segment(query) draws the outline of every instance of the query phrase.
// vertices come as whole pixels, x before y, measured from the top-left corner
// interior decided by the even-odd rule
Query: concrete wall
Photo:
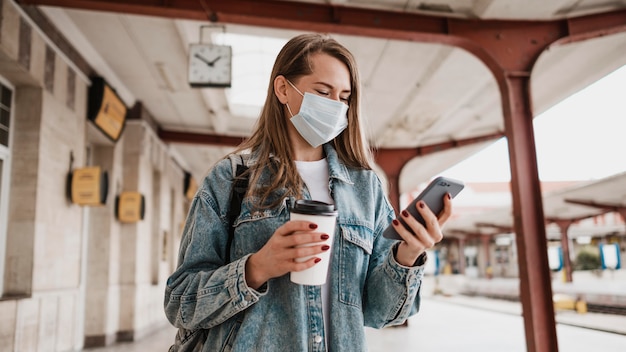
[[[130,120],[117,143],[105,142],[86,118],[89,79],[79,71],[12,1],[1,1],[0,44],[0,75],[14,90],[11,127],[11,163],[6,246],[4,261],[3,288],[0,298],[0,351],[75,351],[87,346],[102,346],[118,341],[138,339],[167,323],[162,308],[165,279],[175,264],[175,248],[184,216],[183,172],[170,156],[167,146],[160,141],[146,122]],[[106,205],[87,208],[73,204],[66,198],[66,177],[71,166],[75,168],[97,164],[109,174],[109,190]],[[120,223],[114,213],[115,197],[125,190],[142,192],[147,202],[145,219],[131,224]],[[158,200],[158,205],[152,206],[151,200]]]

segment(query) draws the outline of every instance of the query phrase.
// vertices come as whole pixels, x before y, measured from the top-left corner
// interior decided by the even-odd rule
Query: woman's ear
[[[273,85],[274,83],[274,92],[278,99],[282,104],[286,104],[288,102],[287,97],[287,81],[285,77],[281,75],[278,75],[274,80]]]

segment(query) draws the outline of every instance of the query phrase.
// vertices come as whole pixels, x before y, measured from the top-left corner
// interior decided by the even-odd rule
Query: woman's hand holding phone
[[[396,261],[405,266],[412,266],[420,255],[432,247],[443,239],[442,227],[452,214],[452,205],[451,196],[445,195],[443,201],[444,206],[442,211],[436,216],[422,200],[415,203],[416,209],[424,220],[425,226],[411,215],[407,210],[403,210],[400,215],[409,229],[408,229],[398,220],[393,220],[392,226],[394,227],[402,239],[398,247],[396,255]]]
[[[464,187],[463,182],[445,177],[436,177],[419,196],[404,210],[400,214],[386,230],[383,234],[386,238],[401,240],[396,255],[396,259],[401,265],[412,266],[417,257],[443,239],[442,227],[452,214],[452,200]]]

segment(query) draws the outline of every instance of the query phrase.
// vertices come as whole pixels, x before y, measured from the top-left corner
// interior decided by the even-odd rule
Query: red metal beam
[[[266,0],[165,0],[18,0],[17,2],[26,5],[40,5],[131,14],[232,23],[278,28],[328,32],[411,40],[442,42],[441,35],[456,34],[455,24],[464,23],[470,27],[477,26],[483,29],[495,28],[504,34],[514,28],[527,27],[543,23],[554,23],[562,29],[558,31],[577,40],[588,39],[589,35],[596,36],[624,31],[626,11],[615,11],[566,19],[538,21],[464,19],[441,16],[430,16],[417,13],[296,1]]]
[[[374,153],[377,164],[385,171],[390,183],[390,201],[395,208],[399,211],[399,188],[398,184],[400,172],[406,163],[415,157],[426,155],[459,147],[501,138],[504,133],[496,133],[460,140],[448,141],[415,148],[383,148],[375,149]],[[245,137],[236,137],[213,134],[185,132],[159,129],[158,134],[159,138],[165,142],[178,143],[185,143],[205,145],[212,145],[236,147],[245,140]]]
[[[525,67],[537,59],[532,55],[528,55],[530,48],[536,48],[540,53],[546,46],[558,41],[576,41],[626,30],[626,11],[616,11],[608,13],[548,21],[492,20],[463,19],[440,16],[430,16],[414,13],[295,1],[261,0],[170,0],[166,1],[158,0],[18,0],[17,2],[26,5],[41,5],[174,18],[179,18],[308,31],[326,32],[412,41],[441,43],[464,48],[485,62],[492,70],[504,61]],[[475,37],[488,37],[496,45],[486,46],[476,46]]]
[[[606,210],[607,212],[612,211],[616,212],[620,209],[626,209],[625,205],[618,203],[617,204],[613,203],[605,203],[588,200],[574,199],[563,199],[567,203],[582,205]]]
[[[402,153],[406,152],[414,157],[427,155],[447,150],[479,143],[491,141],[504,137],[504,132],[495,132],[497,133],[488,134],[480,136],[456,140],[452,140],[418,147],[412,148],[378,148],[378,151],[384,153]]]
[[[399,154],[406,153],[408,157],[407,161],[414,157],[423,156],[438,152],[478,143],[494,140],[504,136],[505,134],[501,132],[459,140],[452,140],[414,148],[379,148],[375,150],[375,155],[386,154]],[[213,134],[195,133],[160,129],[158,132],[159,137],[166,142],[187,143],[211,145],[220,145],[237,146],[247,137],[228,137],[223,139],[217,138],[222,135]]]
[[[392,33],[398,31],[404,32],[408,41],[418,32],[427,39],[431,35],[447,33],[448,18],[376,9],[349,7],[337,5],[294,1],[264,0],[171,0],[167,1],[155,0],[132,0],[128,1],[104,0],[22,0],[18,3],[26,5],[40,5],[153,16],[190,19],[194,20],[241,24],[266,27],[312,31],[342,33],[363,36],[389,37]]]
[[[386,175],[389,183],[389,199],[397,213],[399,210],[399,198],[400,194],[399,185],[399,178],[402,168],[413,158],[460,147],[496,139],[503,137],[503,133],[500,132],[491,134],[459,140],[454,140],[413,148],[379,148],[374,150],[374,157],[377,164],[382,168]]]
[[[608,213],[612,211],[613,210],[606,210],[606,211],[599,213],[598,213],[591,215],[582,216],[569,218],[553,217],[547,217],[545,218],[546,222],[546,224],[551,223],[556,223],[560,221],[573,221],[573,222],[582,220],[595,217],[596,216]]]
[[[462,238],[473,237],[477,237],[481,235],[483,235],[479,232],[462,229],[449,229],[451,230],[446,230],[447,233],[452,233],[461,235],[465,236]]]
[[[626,31],[626,21],[625,19],[626,13],[625,9],[620,11],[616,11],[563,20],[567,23],[567,36],[558,42],[558,44],[562,44],[576,42],[598,37],[614,34]]]
[[[584,200],[568,199],[564,199],[564,202],[568,203],[575,204],[601,209],[602,211],[594,214],[570,218],[566,218],[546,217],[546,223],[557,223],[560,227],[562,223],[567,222],[571,223],[582,220],[591,218],[612,212],[622,213],[626,213],[626,206],[620,204],[604,203],[600,203],[592,201]]]
[[[159,129],[157,133],[160,139],[165,142],[194,144],[236,147],[243,142],[247,138],[213,134],[197,133],[175,131]]]
[[[480,227],[488,227],[493,228],[499,231],[501,231],[501,233],[508,233],[513,231],[514,229],[512,225],[511,226],[507,226],[499,224],[492,223],[486,222],[477,222],[476,221],[475,226]]]

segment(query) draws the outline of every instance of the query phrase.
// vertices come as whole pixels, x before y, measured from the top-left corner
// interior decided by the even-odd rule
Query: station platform
[[[422,294],[422,307],[418,314],[410,318],[406,326],[378,329],[365,328],[369,352],[449,351],[526,352],[526,345],[521,303],[511,299],[495,299],[489,296],[517,293],[518,279],[480,279],[451,275],[424,278]],[[592,350],[607,352],[621,352],[626,344],[626,315],[588,312],[583,314],[573,310],[558,310],[555,314],[559,351],[572,352],[586,352]],[[600,277],[593,275],[576,275],[573,283],[563,283],[556,277],[552,287],[555,293],[577,294],[598,297],[603,296],[603,303],[623,299],[626,294],[626,274],[622,271]],[[85,351],[104,352],[167,351],[176,331],[168,324],[154,334],[136,342],[119,344]],[[471,289],[475,290],[473,295],[467,295],[462,292]],[[483,292],[486,296],[479,296],[478,292]]]
[[[567,300],[573,300],[583,302],[588,312],[604,313],[622,315],[626,316],[626,270],[620,270],[610,271],[606,270],[602,272],[579,271],[574,272],[572,282],[564,282],[562,273],[557,273],[553,275],[552,285],[553,297],[556,302]],[[519,301],[519,278],[494,278],[490,279],[470,278],[460,275],[441,275],[433,278],[437,287],[436,291],[445,295],[464,296],[472,296],[492,298],[515,301]],[[559,309],[563,306],[556,303],[555,307]]]

